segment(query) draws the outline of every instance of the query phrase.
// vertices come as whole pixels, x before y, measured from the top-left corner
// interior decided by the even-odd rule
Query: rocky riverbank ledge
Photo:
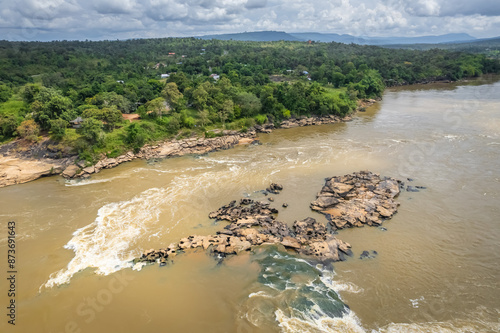
[[[385,220],[389,219],[396,213],[398,205],[393,200],[400,192],[400,181],[366,171],[362,171],[344,176],[328,178],[317,199],[311,204],[311,208],[325,214],[333,228],[330,228],[310,217],[293,223],[292,228],[283,222],[276,220],[276,215],[280,212],[275,208],[271,207],[269,202],[260,201],[244,198],[230,203],[209,214],[208,218],[229,223],[215,235],[204,236],[192,235],[159,250],[149,249],[133,262],[157,263],[164,265],[180,251],[201,248],[214,254],[224,256],[250,250],[255,246],[279,244],[300,254],[311,257],[323,262],[332,262],[344,260],[345,256],[351,254],[351,245],[333,236],[332,231],[350,226],[379,225]],[[284,188],[278,184],[272,184],[265,192],[277,194]]]
[[[194,154],[202,154],[223,149],[228,149],[239,144],[250,144],[256,141],[257,133],[270,133],[277,128],[288,128],[317,125],[329,124],[333,123],[351,121],[353,117],[347,116],[342,118],[334,115],[323,116],[301,117],[294,119],[288,119],[281,122],[278,127],[271,123],[256,125],[244,133],[236,131],[220,130],[212,131],[217,137],[209,138],[195,137],[177,140],[176,139],[142,147],[137,154],[131,151],[114,158],[104,157],[94,165],[90,165],[65,151],[64,158],[56,158],[61,153],[52,150],[51,146],[55,144],[47,138],[36,144],[23,148],[23,153],[19,153],[19,146],[26,146],[26,144],[19,141],[6,144],[0,147],[0,187],[24,183],[37,179],[41,177],[61,174],[65,178],[85,178],[102,170],[115,167],[122,163],[131,161],[135,159],[159,159]],[[372,105],[376,100],[364,100],[361,105]]]
[[[236,131],[226,131],[217,130],[213,133],[220,136],[212,138],[199,138],[195,137],[179,140],[172,140],[153,145],[146,145],[136,154],[129,152],[116,158],[104,158],[94,165],[90,166],[85,166],[85,161],[80,161],[75,164],[68,167],[62,172],[62,176],[66,178],[74,178],[87,177],[104,169],[112,168],[122,163],[137,159],[161,159],[193,154],[203,154],[217,150],[228,149],[239,144],[250,144],[256,142],[257,133],[270,133],[276,128],[272,123],[261,125],[256,125],[244,133]],[[320,117],[304,117],[286,120],[281,123],[279,128],[287,128],[317,125],[334,123],[353,120],[349,115],[343,118],[332,115]]]

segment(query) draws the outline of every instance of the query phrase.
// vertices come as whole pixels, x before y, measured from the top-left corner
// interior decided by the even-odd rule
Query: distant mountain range
[[[366,45],[423,44],[456,43],[464,43],[478,40],[478,39],[465,33],[449,34],[434,36],[408,37],[378,37],[354,36],[346,34],[322,33],[311,32],[301,33],[288,33],[280,31],[261,31],[257,32],[247,32],[230,34],[210,35],[196,37],[203,39],[236,40],[241,41],[301,41],[305,42],[310,40],[316,42],[336,42],[349,44],[352,43]]]

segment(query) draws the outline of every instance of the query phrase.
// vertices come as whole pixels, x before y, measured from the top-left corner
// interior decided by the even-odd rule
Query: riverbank
[[[2,147],[0,161],[0,187],[7,186],[29,182],[45,176],[60,175],[68,179],[75,178],[85,178],[102,170],[112,168],[135,159],[161,159],[192,154],[204,154],[223,149],[228,149],[240,144],[250,144],[256,142],[258,133],[270,133],[276,128],[289,128],[327,124],[350,121],[353,116],[340,117],[332,115],[322,116],[302,117],[294,119],[289,119],[282,121],[279,127],[271,123],[256,125],[244,133],[236,131],[219,130],[212,132],[216,137],[210,138],[193,137],[179,140],[176,139],[144,146],[136,153],[130,151],[115,158],[103,158],[93,165],[89,165],[84,161],[78,161],[76,156],[69,156],[62,158],[49,158],[46,153],[32,154],[20,153],[15,144],[11,143]],[[360,102],[359,110],[378,101],[371,99]],[[47,146],[48,138],[44,143],[36,146]]]

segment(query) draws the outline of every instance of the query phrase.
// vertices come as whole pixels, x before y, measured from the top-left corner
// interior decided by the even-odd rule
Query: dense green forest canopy
[[[213,128],[244,130],[256,123],[278,122],[286,118],[314,114],[319,115],[334,114],[340,116],[346,115],[355,108],[357,99],[380,96],[386,86],[415,83],[433,80],[454,80],[500,71],[499,61],[480,54],[471,54],[434,49],[426,51],[385,49],[380,47],[338,43],[278,42],[244,42],[182,38],[111,41],[0,42],[0,142],[19,135],[31,140],[36,140],[38,133],[47,133],[65,145],[70,145],[84,157],[90,159],[97,154],[115,155],[130,147],[137,148],[150,141],[176,134],[180,131],[196,131],[210,135]],[[131,123],[122,121],[121,113],[138,113],[142,120]],[[71,121],[78,129],[69,128]]]

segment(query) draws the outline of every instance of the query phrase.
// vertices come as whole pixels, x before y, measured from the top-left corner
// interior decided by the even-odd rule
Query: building
[[[221,77],[217,74],[211,74],[210,77],[214,79],[216,81]]]
[[[78,117],[75,119],[70,121],[70,123],[73,129],[74,128],[81,128],[82,122],[83,124],[83,118],[79,117]]]
[[[164,78],[169,78],[170,76],[170,74],[161,74],[161,78],[163,79]]]

